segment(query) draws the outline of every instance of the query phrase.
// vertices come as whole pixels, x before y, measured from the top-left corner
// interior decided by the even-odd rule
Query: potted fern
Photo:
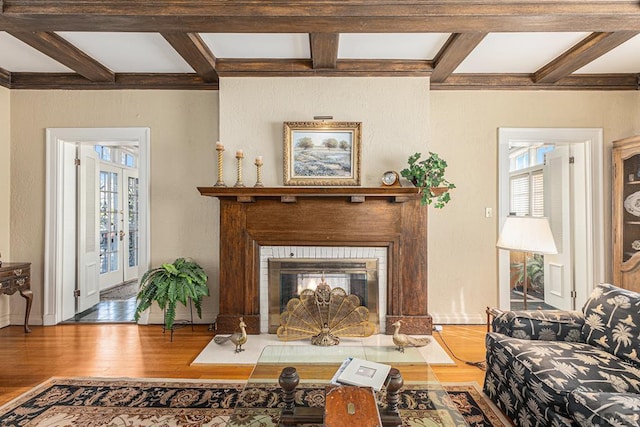
[[[447,166],[447,162],[434,152],[429,152],[429,157],[420,161],[421,153],[416,153],[409,157],[408,162],[409,166],[401,171],[401,175],[410,181],[421,190],[421,205],[433,204],[435,208],[443,208],[450,200],[449,190],[455,188],[455,185],[447,180],[444,176],[445,170]]]
[[[145,273],[141,278],[139,291],[137,295],[138,303],[134,317],[137,322],[142,312],[148,309],[155,301],[165,312],[164,324],[166,329],[172,330],[176,314],[176,306],[178,302],[186,306],[188,299],[192,300],[198,315],[201,319],[201,306],[202,296],[209,296],[209,289],[207,285],[207,275],[200,265],[193,261],[178,257],[173,263],[166,263]]]

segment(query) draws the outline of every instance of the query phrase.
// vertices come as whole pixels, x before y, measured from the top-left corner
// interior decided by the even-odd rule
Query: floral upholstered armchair
[[[640,294],[619,288],[609,284],[603,284],[596,287],[581,312],[549,310],[498,312],[491,322],[492,330],[486,336],[487,356],[487,371],[484,384],[484,392],[519,426],[640,426]]]

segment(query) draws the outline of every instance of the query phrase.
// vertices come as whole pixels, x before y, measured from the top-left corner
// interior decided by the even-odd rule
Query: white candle
[[[236,158],[237,157],[241,158],[244,157],[243,152],[243,150],[237,150],[236,154]]]
[[[255,161],[256,165],[262,165],[263,163],[263,161],[262,156],[257,156]]]
[[[216,144],[216,149],[224,149],[224,145],[219,141],[217,141]]]

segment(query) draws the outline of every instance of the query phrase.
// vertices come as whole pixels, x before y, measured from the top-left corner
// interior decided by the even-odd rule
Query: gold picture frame
[[[361,122],[284,122],[284,185],[312,186],[357,186],[361,184]]]

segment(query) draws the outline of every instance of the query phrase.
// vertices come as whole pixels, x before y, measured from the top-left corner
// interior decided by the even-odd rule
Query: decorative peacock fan
[[[353,295],[348,295],[343,289],[338,287],[332,289],[323,280],[317,287],[315,291],[308,289],[302,291],[299,298],[293,298],[288,301],[286,309],[281,315],[281,324],[277,330],[277,337],[283,341],[290,341],[310,338],[313,345],[329,346],[339,344],[340,337],[366,337],[372,335],[376,327],[368,321],[369,313],[368,309],[360,304],[359,296]]]

